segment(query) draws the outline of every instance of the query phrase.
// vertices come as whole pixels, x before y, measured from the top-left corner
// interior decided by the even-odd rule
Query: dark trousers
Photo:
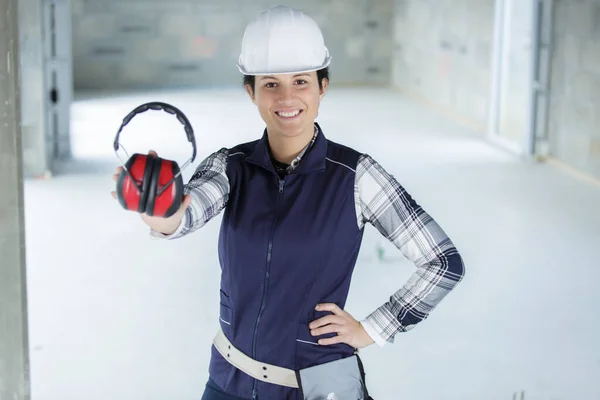
[[[210,378],[209,379],[205,387],[205,391],[201,399],[202,400],[249,400],[243,398],[231,395],[224,393],[220,387]]]

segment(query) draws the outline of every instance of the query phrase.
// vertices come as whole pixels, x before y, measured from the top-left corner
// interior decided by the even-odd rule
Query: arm
[[[151,230],[151,235],[158,238],[174,239],[182,237],[197,230],[203,226],[222,211],[226,206],[229,194],[230,186],[226,171],[228,152],[227,148],[223,148],[209,156],[200,163],[191,179],[184,187],[184,194],[188,194],[192,197],[192,201],[190,205],[186,210],[178,227],[173,233],[167,235],[162,233]]]
[[[367,222],[371,224],[400,250],[404,256],[414,263],[417,269],[407,282],[382,305],[361,322],[365,330],[373,340],[382,347],[386,342],[393,343],[396,333],[409,331],[417,324],[428,317],[430,313],[439,303],[463,278],[465,271],[462,258],[452,242],[433,218],[424,211],[398,182],[368,155],[363,155],[359,161],[356,172],[355,195],[359,228],[363,228]]]

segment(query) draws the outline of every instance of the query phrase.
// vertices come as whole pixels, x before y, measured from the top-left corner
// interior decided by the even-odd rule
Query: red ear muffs
[[[151,155],[135,153],[125,164],[117,181],[116,189],[118,201],[124,209],[159,217],[170,217],[180,208],[184,194],[184,187],[181,175],[181,170],[176,162]],[[114,143],[115,151],[122,147],[119,143],[119,134],[134,116],[150,109],[159,109],[176,115],[185,128],[187,136],[193,147],[193,153],[191,158],[184,166],[193,161],[196,155],[196,145],[191,125],[183,113],[174,107],[164,103],[153,102],[145,104],[137,108],[124,119],[121,127],[118,132]]]

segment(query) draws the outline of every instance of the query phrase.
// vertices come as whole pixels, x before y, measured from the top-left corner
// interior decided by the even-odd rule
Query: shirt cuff
[[[376,344],[380,347],[384,347],[387,343],[387,342],[377,331],[373,326],[371,322],[366,319],[365,319],[360,322],[363,327],[367,333]]]

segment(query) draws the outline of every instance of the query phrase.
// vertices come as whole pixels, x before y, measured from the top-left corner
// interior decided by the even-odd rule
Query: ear
[[[322,87],[320,90],[320,100],[322,100],[325,95],[326,92],[328,87],[328,79],[324,78],[322,81]]]
[[[246,84],[245,87],[246,90],[253,103],[256,104],[254,91],[252,87],[250,85]]]

